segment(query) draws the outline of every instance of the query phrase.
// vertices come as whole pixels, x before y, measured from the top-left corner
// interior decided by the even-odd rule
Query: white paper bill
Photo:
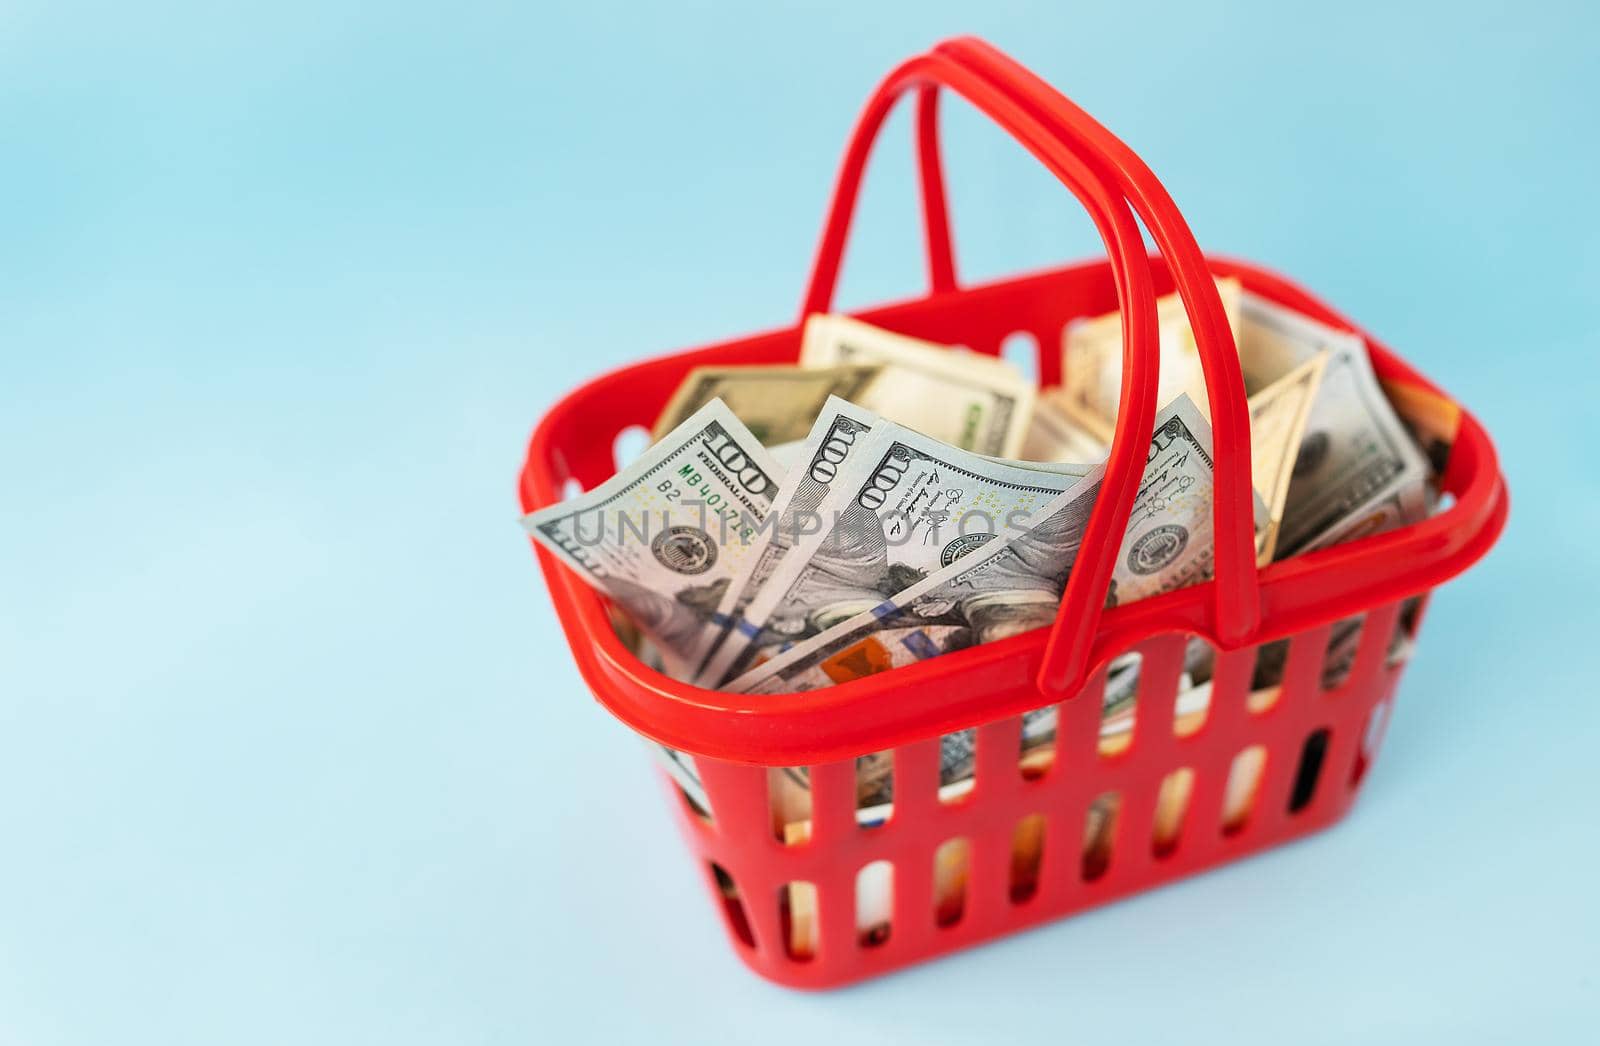
[[[757,440],[719,400],[712,400],[610,480],[576,497],[533,512],[521,521],[530,534],[591,584],[619,604],[661,652],[669,675],[688,680],[717,635],[711,617],[729,582],[746,559],[760,551],[756,537],[784,475]]]

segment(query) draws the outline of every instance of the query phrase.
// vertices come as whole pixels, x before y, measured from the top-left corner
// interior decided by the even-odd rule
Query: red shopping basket
[[[1178,878],[1327,826],[1348,810],[1372,754],[1404,662],[1390,651],[1413,636],[1428,592],[1484,555],[1504,525],[1508,497],[1488,435],[1463,410],[1440,487],[1455,503],[1422,523],[1256,569],[1254,565],[1247,414],[1239,366],[1212,274],[1233,275],[1249,291],[1366,338],[1378,377],[1450,401],[1405,362],[1307,292],[1255,265],[1203,256],[1164,189],[1124,144],[1040,80],[982,42],[965,38],[944,43],[896,69],[872,96],[849,145],[801,317],[828,309],[854,202],[871,144],[894,101],[913,89],[932,290],[926,297],[861,313],[866,321],[915,336],[993,354],[1016,331],[1036,339],[1042,382],[1059,380],[1061,332],[1070,320],[1120,309],[1125,318],[1122,404],[1104,483],[1054,626],[814,693],[768,696],[714,693],[674,681],[643,666],[614,634],[603,598],[545,550],[536,550],[581,675],[603,705],[644,737],[695,756],[711,811],[699,813],[674,786],[680,824],[741,958],[761,975],[790,986],[823,987],[854,981]],[[1215,580],[1102,612],[1111,569],[1139,481],[1154,415],[1157,359],[1154,296],[1176,288],[1188,309],[1207,378],[1216,460]],[[1083,201],[1107,246],[1108,259],[978,286],[958,286],[952,260],[936,132],[938,90],[958,93],[1019,141]],[[627,426],[650,425],[691,366],[795,361],[800,325],[664,357],[606,375],[569,394],[534,432],[519,490],[525,512],[556,501],[571,482],[589,489],[614,474],[613,439]],[[1133,650],[1142,656],[1132,741],[1114,752],[1099,744],[1106,663]],[[1216,648],[1210,701],[1201,724],[1175,714],[1186,645],[1196,636]],[[856,816],[856,758],[892,751],[893,813],[881,824]],[[809,768],[809,832],[775,832],[769,768]],[[1020,715],[1053,703],[1059,706],[1054,762],[1042,772],[1019,765]],[[974,729],[975,767],[970,789],[956,799],[939,791],[941,737]],[[858,932],[857,879],[871,865],[876,882],[893,881],[885,920],[868,934]],[[1332,636],[1347,636],[1361,622],[1353,660],[1332,677],[1323,669]],[[799,896],[814,923],[814,946],[795,950],[791,923]],[[1261,667],[1282,664],[1275,701],[1257,701]],[[1175,821],[1165,792],[1181,779],[1187,799]],[[1143,219],[1160,252],[1148,255],[1133,215]],[[1240,810],[1240,766],[1256,774]],[[1084,826],[1097,823],[1090,853]]]

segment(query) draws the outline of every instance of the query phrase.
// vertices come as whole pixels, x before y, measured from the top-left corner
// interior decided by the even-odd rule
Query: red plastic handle
[[[1082,546],[1090,551],[1072,572],[1063,599],[1065,618],[1058,619],[1055,633],[1073,647],[1081,678],[1102,609],[1120,536],[1126,527],[1147,457],[1146,446],[1153,424],[1157,334],[1148,254],[1126,202],[1040,122],[998,88],[951,57],[929,54],[911,59],[889,75],[869,101],[847,149],[802,316],[828,310],[860,182],[878,130],[895,102],[909,89],[948,87],[983,111],[1049,168],[1082,202],[1106,245],[1122,310],[1129,319],[1123,330],[1124,381],[1118,416],[1130,432],[1144,432],[1144,438],[1117,438],[1111,450],[1098,503],[1089,521]],[[1060,687],[1062,693],[1076,691],[1076,677]],[[936,261],[931,268],[937,282],[940,267]]]
[[[1115,560],[1146,465],[1148,436],[1155,423],[1155,368],[1158,364],[1154,306],[1145,245],[1122,194],[1112,194],[1105,181],[1007,93],[950,56],[931,52],[910,60],[889,75],[869,101],[848,146],[801,317],[829,309],[862,176],[882,121],[901,96],[916,85],[924,98],[941,85],[961,94],[1037,157],[1085,206],[1109,253],[1122,312],[1123,338],[1123,380],[1117,436],[1112,443],[1099,498],[1083,535],[1083,554],[1070,575],[1050,641],[1070,653],[1066,668],[1039,684],[1052,697],[1076,692],[1086,671]],[[939,213],[927,212],[931,246],[938,246],[943,195],[937,174],[923,184],[925,203],[938,202]],[[929,254],[934,283],[941,281],[941,269],[955,281],[948,252]],[[933,105],[924,101],[923,119],[933,121]],[[937,164],[923,163],[925,179]],[[1123,431],[1144,434],[1130,439]]]
[[[985,75],[1083,155],[1100,176],[1120,189],[1146,224],[1171,271],[1191,320],[1204,370],[1213,425],[1215,457],[1215,638],[1227,647],[1242,643],[1260,627],[1260,601],[1255,556],[1248,414],[1237,352],[1213,279],[1193,235],[1163,185],[1128,146],[1039,77],[983,41],[969,37],[948,41],[935,48]],[[1050,691],[1077,677],[1081,668],[1075,662],[1083,654],[1062,641],[1069,608],[1064,605],[1041,669],[1041,686]],[[936,145],[922,148],[922,159],[937,162]],[[941,215],[938,226],[929,225],[930,239],[938,227],[948,229],[948,219]],[[923,177],[924,189],[943,182]]]
[[[930,86],[918,91],[917,130],[918,156],[931,294],[949,293],[957,289],[954,256],[938,143],[938,89]]]
[[[1190,312],[1210,393],[1217,464],[1215,518],[1216,570],[1212,625],[1217,641],[1235,646],[1255,631],[1259,622],[1259,598],[1254,558],[1248,423],[1236,350],[1211,276],[1190,231],[1158,181],[1126,146],[1037,78],[980,40],[949,41],[892,74],[869,104],[851,140],[803,314],[828,309],[865,156],[888,108],[907,85],[900,80],[918,63],[933,56],[952,60],[963,76],[975,75],[1027,117],[1009,124],[979,105],[1017,138],[1016,125],[1048,130],[1049,149],[1029,148],[1078,195],[1100,227],[1101,194],[1080,191],[1088,183],[1117,185],[1119,197],[1107,213],[1126,213],[1124,193],[1150,227]],[[1106,485],[1084,537],[1084,554],[1069,580],[1038,678],[1039,690],[1056,699],[1077,691],[1086,672],[1096,626],[1144,462],[1144,448],[1154,417],[1135,408],[1135,397],[1152,398],[1156,348],[1125,325],[1123,386]],[[955,289],[954,267],[937,145],[937,83],[924,83],[919,93],[918,146],[931,284],[935,294]],[[1107,240],[1108,250],[1129,249],[1115,234]],[[1124,315],[1135,318],[1118,287]]]

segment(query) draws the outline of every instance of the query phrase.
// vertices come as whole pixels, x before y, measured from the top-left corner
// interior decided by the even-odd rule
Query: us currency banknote
[[[1005,526],[1017,524],[1060,492],[1082,480],[1056,469],[1018,467],[961,450],[896,424],[877,424],[817,508],[818,530],[801,538],[747,604],[739,630],[729,632],[718,655],[730,678],[766,657],[875,605],[985,544]]]
[[[1060,461],[1036,461],[1021,459],[1010,459],[988,456],[981,456],[984,460],[1000,465],[1027,470],[1077,478],[1084,476],[1096,468],[1097,464]]]
[[[759,548],[756,538],[784,476],[755,437],[721,401],[713,399],[618,474],[592,490],[527,515],[522,522],[530,534],[588,582],[620,605],[661,654],[669,675],[688,680],[718,634],[711,618],[730,580]]]
[[[1363,340],[1358,335],[1334,329],[1253,294],[1244,294],[1241,303],[1241,363],[1249,373],[1287,372],[1326,351],[1327,361],[1295,459],[1277,539],[1277,559],[1375,533],[1422,518],[1426,513],[1427,465],[1377,383]]]
[[[1080,463],[1086,465],[1104,463],[1110,448],[1076,424],[1062,402],[1060,388],[1040,392],[1035,402],[1033,414],[1019,456],[1023,461]]]
[[[1074,321],[1063,332],[1062,380],[1059,403],[1077,425],[1095,439],[1108,445],[1111,441],[1119,405],[1122,377],[1122,313],[1115,311],[1102,316]],[[1209,423],[1210,418],[1204,376],[1194,335],[1182,298],[1174,292],[1156,300],[1160,361],[1156,402],[1159,408],[1186,393]],[[1236,341],[1239,337],[1241,285],[1235,278],[1217,278],[1216,285],[1228,322]]]
[[[1245,295],[1237,279],[1217,279],[1217,286],[1236,344],[1240,346],[1252,433],[1252,482],[1265,510],[1257,531],[1258,563],[1270,562],[1277,542],[1294,462],[1321,381],[1322,367],[1310,356],[1244,351],[1243,306]],[[1109,439],[1115,425],[1121,377],[1121,313],[1071,323],[1064,334],[1063,387],[1041,395],[1038,406],[1052,405],[1076,431]],[[1160,407],[1181,393],[1188,395],[1209,422],[1205,380],[1192,330],[1180,297],[1172,293],[1157,300],[1160,358],[1157,403]],[[1049,431],[1052,420],[1036,407],[1035,427],[1043,433]]]
[[[985,543],[895,595],[780,652],[726,686],[736,692],[777,693],[819,689],[1051,624],[1101,483],[1098,469],[1053,498],[1021,527]],[[1212,469],[1209,427],[1185,394],[1157,416],[1149,459],[1113,575],[1111,604],[1202,581],[1209,573],[1213,557],[1211,538]]]
[[[697,685],[712,686],[722,680],[733,662],[761,630],[746,619],[746,611],[753,597],[762,590],[794,545],[808,532],[821,528],[819,510],[833,483],[847,472],[856,450],[865,442],[873,426],[881,423],[875,414],[835,396],[829,396],[794,459],[803,463],[791,470],[769,509],[774,525],[764,531],[764,540],[734,575],[715,612],[713,623],[722,632],[695,678]],[[740,637],[731,643],[726,638],[730,632]]]
[[[1257,532],[1257,564],[1264,565],[1273,561],[1294,467],[1328,359],[1326,352],[1320,351],[1251,397],[1248,402],[1251,430],[1252,484],[1266,507],[1266,523]]]
[[[1149,458],[1130,516],[1113,573],[1107,606],[1114,606],[1174,590],[1209,579],[1214,565],[1213,515],[1214,493],[1214,467],[1211,455],[1211,428],[1196,403],[1184,392],[1158,412],[1149,450]],[[1257,530],[1265,523],[1266,509],[1258,494],[1252,501]]]
[[[783,443],[770,445],[767,448],[772,459],[787,473],[793,470],[799,464],[801,456],[804,450],[805,439],[799,439]]]
[[[800,361],[805,367],[863,363],[881,367],[879,373],[851,399],[884,418],[968,451],[1013,458],[1023,443],[1035,398],[1035,385],[1005,361],[896,334],[845,316],[817,314],[806,320]]]
[[[850,365],[815,367],[789,365],[701,366],[690,370],[660,416],[652,433],[657,440],[711,400],[720,398],[760,442],[769,448],[804,438],[829,397],[856,398],[882,369],[874,365]]]

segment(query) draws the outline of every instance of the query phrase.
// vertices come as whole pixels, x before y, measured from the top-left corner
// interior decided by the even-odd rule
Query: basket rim
[[[1015,715],[1051,703],[1034,686],[1049,629],[1041,629],[819,691],[773,695],[732,694],[683,684],[647,667],[624,646],[609,624],[603,597],[530,537],[565,635],[584,681],[606,709],[644,737],[697,756],[768,766],[812,765],[888,749]],[[1489,434],[1470,412],[1372,335],[1288,279],[1252,263],[1208,253],[1206,262],[1219,276],[1236,276],[1247,289],[1365,339],[1378,373],[1437,394],[1461,409],[1460,427],[1441,486],[1456,503],[1419,523],[1275,563],[1258,570],[1263,615],[1257,632],[1230,646],[1218,642],[1212,625],[1212,581],[1104,611],[1082,691],[1110,659],[1146,638],[1178,632],[1201,636],[1221,651],[1253,647],[1427,591],[1462,572],[1487,553],[1503,529],[1510,501]],[[790,336],[795,328],[785,327],[657,357],[610,371],[573,390],[548,409],[530,439],[518,489],[523,513],[558,500],[562,481],[553,473],[548,449],[563,415],[589,400],[620,374],[730,353],[759,341]],[[909,299],[850,313],[892,327],[897,313],[926,307],[935,300],[1016,290],[1020,285],[1082,275],[1109,263],[1093,259],[963,287],[945,295]],[[892,698],[901,689],[917,692],[916,703]]]

